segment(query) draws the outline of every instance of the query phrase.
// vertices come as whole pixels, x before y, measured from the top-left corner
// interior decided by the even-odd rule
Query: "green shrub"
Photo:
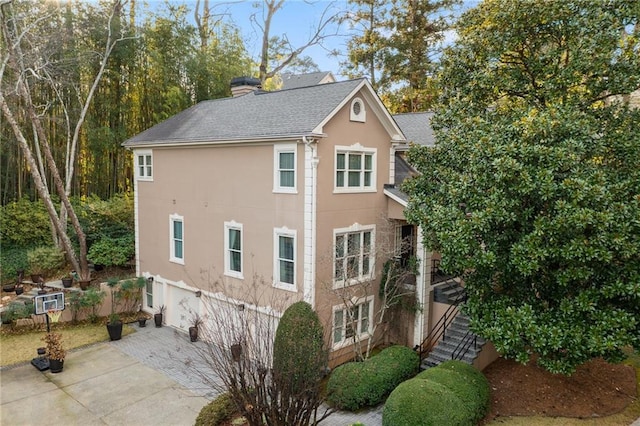
[[[464,401],[463,401],[445,386],[436,382],[417,378],[413,378],[402,383],[389,395],[383,409],[382,426],[453,426],[472,425],[477,424],[471,420],[472,416]]]
[[[364,407],[379,405],[398,384],[415,375],[419,366],[419,356],[412,349],[402,346],[393,346],[383,350],[377,355],[363,362],[353,362],[341,365],[333,371],[327,385],[328,401],[337,408],[347,410],[354,411]]]
[[[0,314],[3,322],[9,322],[24,318],[30,318],[33,313],[33,304],[27,304],[12,302],[7,307],[4,311]]]
[[[116,195],[107,200],[103,200],[95,195],[83,198],[78,202],[76,202],[76,210],[87,239],[87,243],[90,247],[97,242],[105,238],[117,239],[128,236],[133,238],[134,232],[134,221],[133,198],[132,194],[127,193]]]
[[[128,235],[118,238],[104,237],[98,241],[92,244],[88,252],[88,258],[96,264],[107,266],[124,266],[135,254],[135,244],[133,235]]]
[[[274,378],[280,390],[288,395],[295,395],[310,391],[319,391],[320,382],[327,362],[327,353],[324,346],[323,327],[316,313],[308,303],[301,301],[293,304],[287,308],[279,322],[274,340],[273,363]]]
[[[221,424],[230,418],[237,410],[229,393],[224,393],[202,408],[195,422],[195,426],[216,426]]]
[[[0,251],[0,279],[3,284],[5,283],[14,282],[17,280],[17,275],[19,270],[23,270],[27,271],[29,265],[27,257],[27,249],[19,247],[8,247],[3,244],[2,248]]]
[[[472,420],[476,422],[482,419],[488,411],[490,400],[490,389],[488,381],[482,373],[472,366],[460,361],[452,360],[444,363],[434,368],[427,369],[416,376],[416,379],[430,380],[442,384],[450,390],[463,401],[465,402],[472,415]]]
[[[23,198],[15,202],[11,202],[4,206],[0,207],[0,235],[4,252],[6,247],[11,247],[30,248],[46,244],[51,241],[51,231],[49,217],[43,203],[40,201],[31,202],[27,198]]]
[[[98,311],[103,302],[105,296],[106,296],[105,292],[98,290],[92,287],[83,292],[72,292],[67,300],[72,314],[72,321],[77,322],[80,317],[87,317],[91,322],[95,323],[98,319]]]
[[[50,246],[41,246],[27,251],[27,256],[29,267],[29,273],[34,274],[50,274],[60,269],[65,263],[64,255],[58,248]]]

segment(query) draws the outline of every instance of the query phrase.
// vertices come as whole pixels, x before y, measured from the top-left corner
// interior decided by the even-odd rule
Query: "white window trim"
[[[297,144],[274,144],[274,174],[273,193],[290,193],[297,194],[297,185],[298,181],[297,176]],[[294,177],[294,183],[293,187],[284,187],[280,185],[280,173],[279,154],[281,153],[293,153],[294,157],[294,167],[293,171]]]
[[[366,122],[366,114],[365,103],[361,98],[357,97],[352,100],[350,107],[350,121],[361,122],[363,123]],[[360,111],[356,114],[354,111],[354,106],[356,103],[360,103]]]
[[[274,261],[273,268],[273,287],[280,289],[295,292],[297,292],[297,265],[298,261],[296,256],[297,250],[297,231],[285,227],[280,228],[274,228],[273,249],[273,257]],[[293,284],[287,283],[283,283],[279,281],[280,274],[279,257],[279,236],[289,237],[293,238],[293,274],[294,282]]]
[[[357,331],[355,334],[355,341],[353,337],[346,338],[346,332],[347,317],[346,312],[349,307],[346,303],[341,305],[332,306],[331,340],[332,350],[336,350],[353,345],[357,341],[362,341],[371,337],[372,326],[374,317],[374,296],[371,295],[363,299],[354,298],[350,300],[353,307],[357,306],[360,310],[360,305],[369,304],[369,318],[367,332],[361,333],[359,331],[361,327],[362,315],[358,315]],[[335,316],[337,311],[343,311],[343,316],[342,339],[339,343],[334,341],[335,335]]]
[[[183,265],[185,264],[184,260],[185,254],[185,228],[184,217],[180,215],[176,214],[172,214],[169,219],[169,223],[170,247],[170,256],[169,261],[175,263]],[[180,221],[182,224],[182,258],[175,257],[174,231],[174,227],[173,225],[175,221]]]
[[[153,181],[153,169],[154,165],[153,156],[152,150],[136,150],[135,152],[133,162],[134,160],[135,179],[141,181]],[[147,176],[146,172],[144,176],[140,174],[139,166],[138,162],[140,157],[145,158],[145,165],[142,167],[149,167],[146,163],[146,156],[151,156],[151,174]]]
[[[244,268],[244,240],[243,225],[234,221],[224,222],[224,274],[231,277],[242,279],[244,278],[243,274]],[[229,231],[230,229],[240,230],[240,251],[241,255],[240,266],[241,272],[235,271],[230,269],[229,239]]]
[[[334,149],[334,165],[333,169],[334,179],[334,193],[373,193],[377,192],[377,148],[367,148],[358,143],[350,146],[342,146],[336,145]],[[362,176],[362,185],[358,187],[349,187],[347,183],[348,181],[348,173],[345,177],[345,184],[348,186],[338,187],[337,184],[337,156],[340,152],[346,154],[353,153],[372,154],[372,161],[371,182],[371,186],[364,186],[364,176]],[[345,159],[346,163],[348,164],[348,159]]]
[[[351,226],[346,228],[338,228],[333,230],[333,250],[332,265],[333,288],[336,289],[350,286],[362,282],[369,281],[375,279],[375,251],[376,225],[363,225],[356,223]],[[344,234],[364,232],[365,231],[371,231],[371,237],[370,258],[369,273],[366,275],[360,275],[358,279],[352,278],[347,280],[337,279],[335,278],[336,272],[336,236]],[[362,270],[362,265],[360,265],[360,270]]]

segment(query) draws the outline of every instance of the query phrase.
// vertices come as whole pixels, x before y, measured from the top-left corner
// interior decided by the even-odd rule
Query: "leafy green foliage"
[[[17,278],[18,271],[21,270],[26,271],[28,268],[27,249],[18,247],[5,247],[4,244],[1,251],[0,249],[0,278],[2,283],[15,282]]]
[[[32,202],[25,198],[21,198],[16,202],[12,202],[4,206],[0,207],[0,234],[3,247],[3,251],[8,247],[14,248],[18,247],[23,248],[29,248],[45,244],[51,240],[51,231],[49,218],[42,202]]]
[[[71,293],[67,300],[72,313],[72,320],[75,324],[79,319],[86,317],[94,324],[98,319],[98,312],[106,296],[105,292],[99,290],[91,286],[87,291],[79,292],[71,292]]]
[[[400,383],[415,375],[419,366],[419,355],[409,348],[402,346],[392,346],[383,350],[378,354],[362,362],[350,362],[337,367],[332,373],[327,384],[328,401],[337,408],[352,411],[365,407],[377,405],[384,401],[391,391]]]
[[[62,252],[56,247],[45,246],[41,246],[28,251],[27,256],[29,267],[29,272],[33,274],[49,274],[58,270],[64,265],[64,257]]]
[[[430,368],[417,375],[414,379],[430,380],[443,385],[455,394],[460,400],[464,402],[470,414],[472,423],[475,424],[485,417],[490,407],[490,388],[489,383],[485,376],[478,370],[470,365],[460,361],[452,360],[441,364],[434,368]]]
[[[410,199],[407,218],[423,227],[427,246],[442,253],[442,269],[464,277],[468,298],[466,309],[472,320],[472,330],[492,342],[503,355],[526,363],[537,352],[539,365],[553,372],[572,373],[577,365],[597,356],[616,362],[624,345],[640,346],[640,132],[640,110],[629,107],[625,96],[640,87],[640,30],[637,3],[625,1],[605,5],[585,0],[565,2],[528,2],[526,8],[517,2],[490,0],[465,13],[458,23],[459,41],[444,54],[440,105],[432,122],[437,138],[436,148],[414,147],[408,157],[422,175],[405,183]]]
[[[107,266],[124,266],[135,254],[135,243],[133,235],[128,235],[123,237],[117,238],[104,237],[92,245],[88,252],[88,259],[89,259],[96,264]]]
[[[274,378],[280,392],[287,398],[311,392],[319,392],[319,386],[327,361],[327,352],[324,346],[323,331],[322,325],[316,313],[308,303],[301,301],[293,304],[286,309],[277,327],[274,343],[273,356],[273,364]]]
[[[236,409],[232,398],[229,393],[223,393],[202,408],[195,422],[195,426],[215,426],[220,425],[227,420],[235,413]]]
[[[26,318],[30,318],[34,310],[33,304],[17,303],[19,302],[11,302],[1,314],[2,321],[6,323],[14,321],[18,319]]]
[[[414,378],[406,381],[397,386],[386,400],[382,414],[382,426],[450,426],[475,425],[468,407],[456,394],[444,385],[434,381]]]

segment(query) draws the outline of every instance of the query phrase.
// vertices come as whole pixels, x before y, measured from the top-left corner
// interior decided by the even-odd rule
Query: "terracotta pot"
[[[83,290],[87,290],[89,288],[90,284],[90,280],[82,280],[78,281],[79,284],[81,289]]]
[[[40,274],[31,274],[31,280],[34,284],[38,284],[41,280],[44,280],[44,277]]]
[[[66,278],[62,278],[62,283],[64,288],[69,288],[72,286],[73,280],[73,279],[69,277],[64,277]]]

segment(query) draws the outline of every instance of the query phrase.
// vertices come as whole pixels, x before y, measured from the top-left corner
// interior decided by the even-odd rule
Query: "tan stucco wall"
[[[224,280],[233,285],[248,285],[255,274],[271,283],[273,273],[273,252],[274,228],[287,227],[297,231],[296,256],[299,261],[296,273],[297,286],[301,290],[303,273],[301,263],[303,256],[303,203],[302,182],[299,175],[297,194],[273,194],[273,145],[160,149],[153,149],[154,182],[138,182],[140,265],[140,273],[151,273],[175,282],[182,281],[192,287],[208,289],[213,282]],[[243,225],[243,280],[224,276],[224,221],[234,221]],[[184,265],[169,262],[170,244],[170,217],[173,213],[184,217]],[[300,171],[304,155],[302,147],[298,145],[297,162]],[[264,291],[271,292],[271,285]]]

